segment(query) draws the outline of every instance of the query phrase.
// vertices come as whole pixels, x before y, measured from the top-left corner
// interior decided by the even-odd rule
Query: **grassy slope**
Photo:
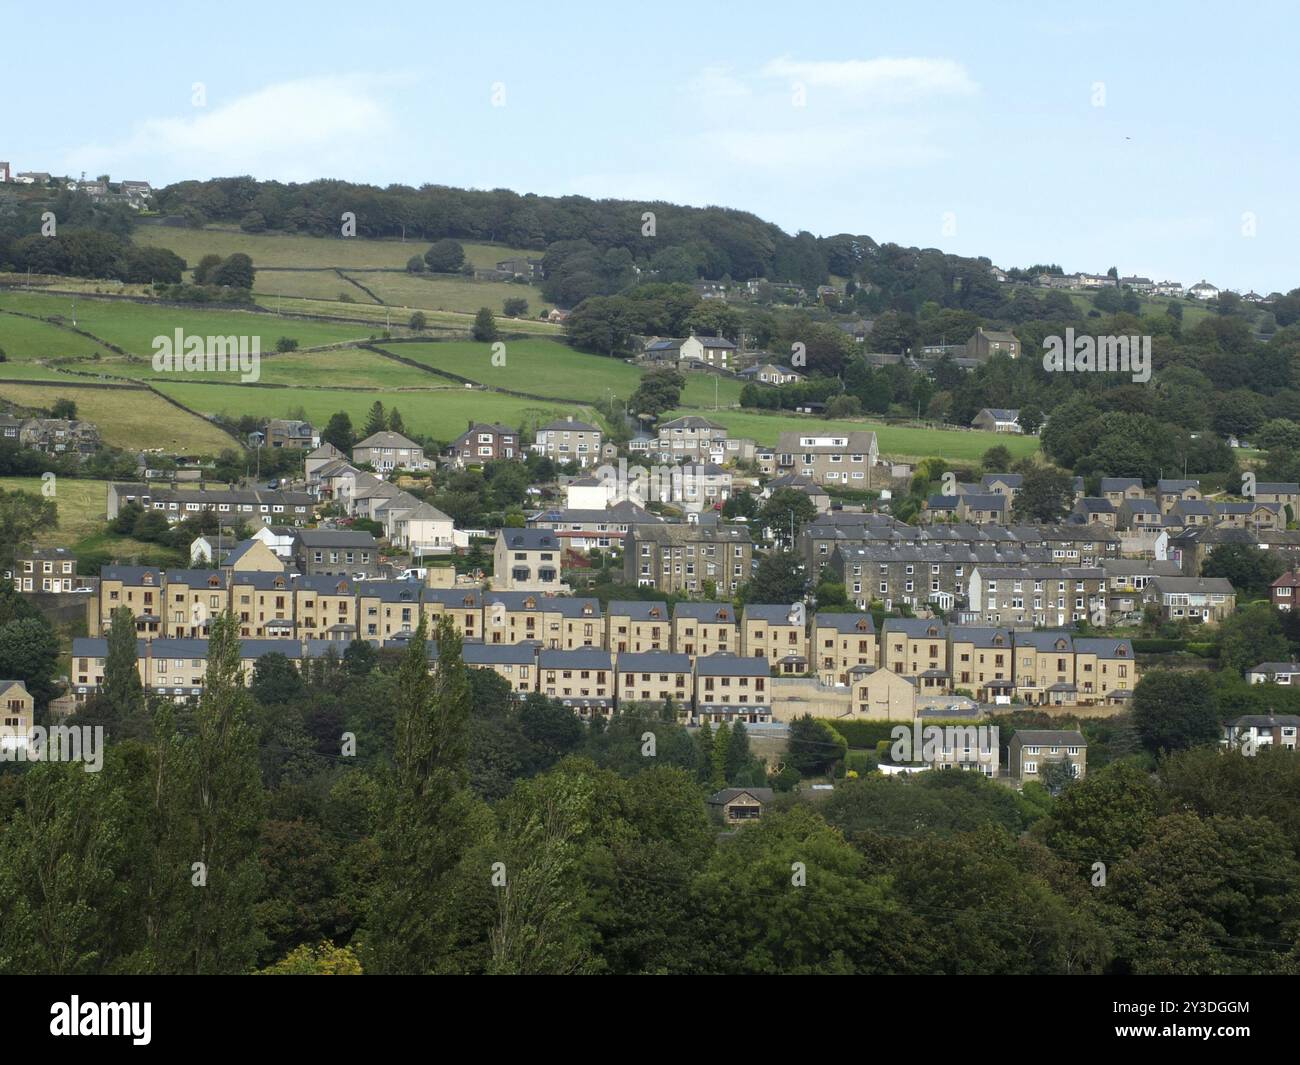
[[[505,366],[493,365],[491,345],[472,342],[451,342],[393,345],[384,350],[486,385],[560,398],[576,398],[593,402],[604,398],[607,390],[625,401],[638,386],[643,370],[620,360],[580,353],[556,341],[530,340],[506,340]],[[722,408],[739,402],[740,382],[703,373],[687,374],[687,387],[682,398],[684,406],[713,408],[715,379],[718,383],[718,404]]]
[[[268,389],[234,385],[177,384],[161,383],[158,390],[203,413],[250,414],[266,417],[279,417],[301,408],[314,423],[323,426],[334,412],[344,409],[357,427],[363,424],[371,406],[377,399],[387,408],[396,406],[410,430],[448,441],[461,433],[470,420],[503,422],[514,426],[535,423],[570,414],[590,420],[595,415],[579,403],[541,402],[451,386],[446,388],[404,392],[390,391],[357,392],[314,390],[309,388]]]
[[[76,303],[77,327],[135,354],[152,354],[154,338],[160,335],[172,335],[177,328],[198,335],[243,335],[259,337],[263,351],[273,350],[276,340],[282,336],[293,336],[304,347],[367,339],[375,331],[366,326],[354,324],[282,319],[251,311],[154,305],[125,301],[78,299]],[[46,317],[59,316],[71,322],[72,305],[70,296],[0,291],[0,310],[11,309]],[[5,322],[13,316],[0,316]]]
[[[141,389],[66,387],[55,384],[0,384],[0,402],[6,402],[29,408],[48,408],[59,398],[71,398],[77,405],[78,417],[96,424],[106,443],[128,449],[165,448],[169,453],[188,454],[212,454],[233,446],[232,438],[203,419],[187,413],[156,395]]]

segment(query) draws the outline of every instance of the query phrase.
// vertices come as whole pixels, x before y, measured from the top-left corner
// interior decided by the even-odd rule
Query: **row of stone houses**
[[[81,457],[95,453],[101,446],[100,434],[96,426],[88,421],[74,419],[22,417],[9,413],[0,413],[0,441],[9,441],[21,448],[35,450],[54,457],[72,456]]]

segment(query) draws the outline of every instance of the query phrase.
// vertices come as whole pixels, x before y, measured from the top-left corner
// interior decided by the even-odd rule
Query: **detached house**
[[[979,430],[1008,433],[1023,433],[1019,420],[1019,409],[982,408],[972,420],[971,427]]]

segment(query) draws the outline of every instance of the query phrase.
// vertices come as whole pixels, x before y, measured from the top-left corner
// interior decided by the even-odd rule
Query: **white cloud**
[[[202,175],[247,173],[290,180],[307,180],[324,175],[338,175],[341,163],[359,158],[360,154],[392,133],[395,125],[390,113],[374,92],[383,81],[364,77],[321,77],[272,84],[224,104],[215,99],[216,84],[206,84],[208,103],[182,118],[151,118],[138,122],[129,135],[116,143],[87,145],[68,154],[69,171],[124,173],[129,171],[180,178]]]
[[[826,61],[796,61],[784,56],[767,62],[762,71],[763,76],[800,82],[811,88],[827,88],[853,97],[868,97],[878,103],[907,103],[931,96],[968,96],[977,92],[979,87],[960,63],[948,59],[883,57],[866,60]]]

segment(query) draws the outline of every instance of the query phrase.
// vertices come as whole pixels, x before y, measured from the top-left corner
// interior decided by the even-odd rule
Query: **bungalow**
[[[1300,677],[1300,663],[1290,662],[1263,662],[1247,670],[1245,675],[1249,684],[1273,683],[1285,686],[1296,686]]]
[[[1023,429],[1019,422],[1020,409],[982,408],[972,420],[971,427],[979,430],[1010,433],[1022,433]]]
[[[709,797],[708,802],[711,809],[717,812],[726,826],[730,827],[755,822],[761,819],[764,806],[773,800],[774,793],[772,788],[758,787],[760,788],[729,788],[718,791]]]
[[[764,363],[759,365],[752,366],[740,371],[737,376],[745,381],[780,386],[804,380],[803,375],[791,369],[779,366],[772,363]]]

